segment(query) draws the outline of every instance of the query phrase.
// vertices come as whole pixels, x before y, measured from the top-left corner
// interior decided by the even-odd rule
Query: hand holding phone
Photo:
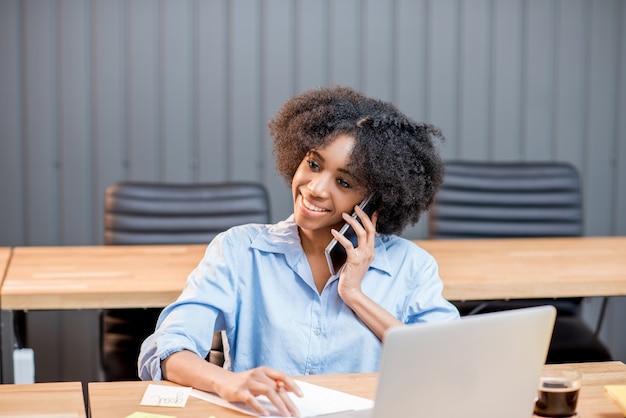
[[[335,275],[344,265],[347,259],[347,253],[345,248],[334,238],[328,245],[325,250],[326,259],[332,276]],[[370,218],[377,208],[377,199],[372,195],[370,195],[358,205]],[[347,223],[340,229],[339,233],[349,239],[353,246],[357,249],[358,243],[358,238],[352,226]],[[362,224],[360,218],[353,212],[352,217],[358,220]]]

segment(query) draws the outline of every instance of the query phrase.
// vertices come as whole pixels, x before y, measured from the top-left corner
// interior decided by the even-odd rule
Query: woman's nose
[[[328,176],[318,176],[310,181],[308,184],[309,189],[313,195],[321,197],[326,197],[329,193],[329,180]]]

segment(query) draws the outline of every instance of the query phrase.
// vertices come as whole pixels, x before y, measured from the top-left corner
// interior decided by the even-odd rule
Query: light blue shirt
[[[189,350],[204,358],[210,350],[214,331],[225,330],[228,338],[232,371],[242,371],[263,365],[294,375],[325,373],[377,372],[382,343],[376,336],[339,297],[337,291],[338,277],[331,277],[320,295],[316,288],[306,256],[302,249],[296,224],[291,217],[274,225],[251,224],[235,227],[217,236],[209,245],[202,260],[190,275],[183,291],[177,300],[162,311],[155,332],[143,343],[138,362],[140,377],[145,380],[161,380],[160,362],[176,351]],[[405,324],[457,319],[459,315],[455,307],[442,297],[442,284],[435,259],[411,241],[392,235],[376,236],[374,259],[362,282],[362,291]]]

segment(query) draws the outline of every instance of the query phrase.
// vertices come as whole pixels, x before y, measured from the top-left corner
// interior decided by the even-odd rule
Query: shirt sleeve
[[[233,304],[236,299],[235,292],[236,262],[231,249],[238,247],[231,245],[228,234],[224,233],[217,236],[207,248],[204,257],[188,277],[184,289],[176,301],[164,308],[159,317],[155,332],[146,339],[142,345],[138,361],[139,376],[143,380],[162,380],[161,361],[177,351],[189,350],[204,358],[210,352],[214,330],[224,328],[224,312],[234,312]]]
[[[458,309],[451,303],[443,297],[443,283],[439,275],[439,271],[437,261],[431,255],[424,252],[423,257],[423,262],[419,263],[417,271],[411,276],[418,281],[412,291],[407,296],[407,315],[405,321],[406,324],[421,322],[432,322],[459,319],[459,314]]]

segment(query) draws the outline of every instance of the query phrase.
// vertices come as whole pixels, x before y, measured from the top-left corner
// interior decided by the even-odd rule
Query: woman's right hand
[[[218,395],[224,399],[231,402],[242,402],[249,406],[260,415],[269,415],[269,413],[258,400],[256,397],[260,395],[265,395],[278,410],[282,416],[299,416],[299,411],[288,393],[290,392],[300,397],[303,397],[301,390],[292,378],[286,374],[267,367],[259,367],[247,371],[234,373],[229,373],[223,376],[217,384]]]
[[[268,411],[263,407],[256,397],[264,394],[276,408],[282,416],[299,416],[299,412],[289,394],[293,392],[296,396],[303,397],[302,391],[290,376],[282,372],[266,367],[260,367],[241,372],[233,372],[211,363],[191,351],[183,350],[172,354],[161,362],[161,369],[163,373],[163,378],[185,386],[190,386],[200,390],[216,393],[226,401],[245,403],[260,415],[269,415]]]

